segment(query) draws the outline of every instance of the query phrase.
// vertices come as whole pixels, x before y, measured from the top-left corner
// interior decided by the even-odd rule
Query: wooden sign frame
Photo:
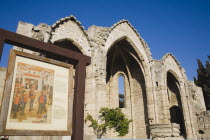
[[[84,134],[84,102],[85,86],[86,70],[86,66],[90,65],[91,61],[91,57],[70,50],[51,44],[36,40],[22,35],[5,30],[0,28],[0,57],[1,59],[3,48],[5,43],[34,51],[38,52],[47,53],[51,55],[55,55],[59,56],[64,57],[71,62],[74,62],[75,72],[74,94],[73,105],[73,112],[72,131],[72,140],[83,140]],[[0,114],[0,118],[1,116],[3,114]]]
[[[10,55],[9,61],[5,83],[3,98],[2,103],[0,123],[0,129],[1,135],[13,135],[15,136],[24,134],[25,135],[63,135],[61,136],[67,135],[71,135],[72,133],[72,110],[73,102],[72,97],[73,97],[72,93],[73,89],[73,65],[68,64],[50,59],[39,56],[34,55],[14,50],[11,50]],[[14,126],[15,124],[20,125],[15,127],[20,127],[21,123],[23,127],[23,125],[29,126],[24,129],[16,129],[12,128],[10,129],[6,129],[7,123],[13,115],[11,112],[12,107],[11,103],[13,102],[10,100],[14,98],[10,97],[14,95],[15,78],[18,73],[15,76],[15,63],[17,66],[16,60],[17,56],[21,57],[22,59],[27,60],[30,62],[34,62],[34,64],[38,63],[39,61],[39,64],[50,65],[55,68],[58,67],[64,68],[69,72],[65,75],[68,75],[68,83],[64,86],[68,86],[67,101],[67,103],[63,106],[67,106],[67,110],[64,110],[67,112],[66,125],[67,131],[51,130],[44,129],[45,126],[52,127],[53,125],[43,123],[39,124],[37,122],[35,123],[23,123],[17,122],[19,123],[13,123]],[[27,96],[28,104],[27,109],[24,108],[24,112],[28,111],[29,105],[29,95],[28,91],[26,95]],[[34,66],[29,63],[23,63],[27,65],[28,66],[32,65],[32,68],[42,68],[40,67]],[[34,111],[33,110],[29,113],[32,113],[33,111],[33,115],[38,116],[42,116],[35,113],[38,110]],[[21,92],[18,98],[22,99],[21,98],[22,90],[26,90],[26,87],[19,92]],[[38,126],[43,130],[35,129],[31,129],[31,127],[34,128]],[[21,114],[21,109],[18,113],[20,118],[24,117],[19,114]],[[53,106],[53,102],[57,102],[55,98],[53,98],[52,105]],[[51,113],[51,118],[54,114],[52,109]],[[53,83],[57,80],[54,78],[53,82]],[[44,71],[45,69],[49,71],[49,69],[43,68]],[[57,87],[53,87],[54,91]],[[8,118],[8,116],[9,111],[10,112],[9,116]],[[25,118],[28,115],[24,115]],[[52,122],[54,120],[51,120],[51,124]],[[54,76],[55,77],[55,73],[54,72]],[[54,96],[53,94],[54,92],[51,94]],[[35,99],[38,100],[38,98]],[[16,70],[17,72],[17,67]],[[13,88],[13,93],[12,91]],[[54,109],[53,107],[51,108]],[[55,128],[55,123],[54,126]]]

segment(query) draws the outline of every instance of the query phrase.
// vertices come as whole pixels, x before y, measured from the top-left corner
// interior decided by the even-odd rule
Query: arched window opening
[[[180,133],[183,137],[185,134],[185,128],[183,119],[182,115],[183,116],[181,109],[177,106],[174,106],[170,108],[170,111],[171,123],[175,123],[180,124]]]
[[[118,78],[118,90],[119,94],[118,92],[119,96],[119,108],[125,108],[125,94],[124,89],[125,91],[125,84],[124,86],[125,81],[124,83],[125,80],[123,75],[120,75]]]
[[[82,53],[80,49],[75,45],[72,43],[74,41],[66,40],[59,40],[61,41],[57,41],[52,44],[62,47],[63,48],[65,48],[79,53]]]
[[[74,42],[66,39],[62,39],[62,40],[57,41],[53,43],[55,45],[66,49],[71,50],[75,52],[81,53],[82,55],[82,51],[74,44],[72,43]],[[68,62],[65,60],[67,60],[66,58],[62,56],[57,56],[54,55],[50,56],[46,56],[53,59],[59,59],[57,60],[62,61],[66,63],[66,62],[68,63],[70,63],[74,65],[77,63],[75,60],[69,60],[68,58]]]

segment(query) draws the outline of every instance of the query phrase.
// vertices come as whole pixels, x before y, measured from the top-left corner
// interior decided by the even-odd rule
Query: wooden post
[[[84,134],[84,103],[85,97],[84,99],[85,91],[85,85],[86,69],[86,65],[85,63],[80,61],[76,65],[75,82],[74,95],[73,116],[73,131],[72,140],[83,140]]]

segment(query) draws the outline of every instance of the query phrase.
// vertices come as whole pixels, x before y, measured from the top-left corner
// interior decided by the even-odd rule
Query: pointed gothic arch
[[[171,123],[176,123],[180,125],[180,135],[184,137],[186,137],[186,130],[184,120],[183,112],[183,108],[181,98],[180,88],[180,84],[179,82],[172,72],[172,70],[171,70],[167,72],[167,90],[169,106],[170,118]]]
[[[125,77],[125,101],[126,99],[125,105],[126,107],[122,109],[125,110],[126,114],[132,118],[133,120],[131,133],[133,133],[135,139],[136,138],[145,138],[145,137],[149,138],[149,132],[148,125],[149,123],[147,106],[146,85],[144,73],[141,65],[142,63],[135,50],[130,42],[128,42],[126,38],[120,38],[122,39],[114,43],[107,53],[107,64],[106,69],[107,73],[106,80],[107,85],[107,89],[109,96],[109,107],[119,107],[118,100],[119,100],[118,89],[117,90],[118,84],[118,76],[123,74]]]
[[[106,38],[106,43],[105,41],[103,50],[108,54],[108,53],[113,46],[114,45],[121,40],[127,40],[137,55],[129,54],[134,56],[132,58],[136,59],[137,63],[141,66],[141,69],[143,73],[145,80],[146,89],[146,93],[147,99],[150,104],[147,104],[148,113],[149,123],[152,124],[157,122],[157,117],[155,116],[156,108],[155,104],[154,103],[155,101],[154,96],[155,96],[153,91],[151,90],[153,86],[151,69],[150,68],[150,63],[152,63],[153,59],[152,59],[150,50],[146,42],[141,37],[133,26],[126,20],[121,20],[112,26],[110,32]]]
[[[52,25],[52,30],[50,39],[50,43],[55,44],[53,43],[58,42],[61,40],[71,40],[73,44],[77,46],[85,55],[91,56],[90,45],[88,36],[84,29],[84,28],[78,20],[74,16],[70,16],[61,19]]]

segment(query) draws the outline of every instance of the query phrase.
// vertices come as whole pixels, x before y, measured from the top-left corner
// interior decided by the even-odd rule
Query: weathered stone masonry
[[[152,138],[157,140],[176,139],[181,139],[185,138],[194,139],[210,137],[210,121],[209,123],[210,116],[205,107],[202,90],[187,79],[184,69],[180,65],[174,56],[170,53],[163,56],[162,60],[153,60],[149,47],[132,25],[126,20],[122,20],[110,27],[104,27],[92,26],[86,31],[79,21],[73,15],[59,20],[51,26],[42,23],[36,26],[29,23],[19,22],[17,30],[17,33],[42,41],[64,47],[92,57],[91,65],[87,67],[86,91],[85,98],[85,114],[89,113],[96,118],[101,107],[108,107],[112,108],[119,107],[118,84],[118,76],[124,76],[125,106],[122,110],[127,116],[133,120],[130,126],[130,132],[122,139],[135,139]],[[89,139],[94,138],[94,134],[92,128],[88,128],[88,124],[84,124],[85,139]],[[2,68],[0,73],[1,79],[1,94],[3,89],[3,83],[6,70]],[[109,131],[104,138],[118,138],[116,133]],[[13,47],[15,49],[38,55],[42,55],[38,52],[34,52],[17,47]],[[42,137],[42,139],[62,139],[62,137]],[[34,137],[21,137],[21,139],[34,139]],[[17,140],[20,137],[10,137]]]

